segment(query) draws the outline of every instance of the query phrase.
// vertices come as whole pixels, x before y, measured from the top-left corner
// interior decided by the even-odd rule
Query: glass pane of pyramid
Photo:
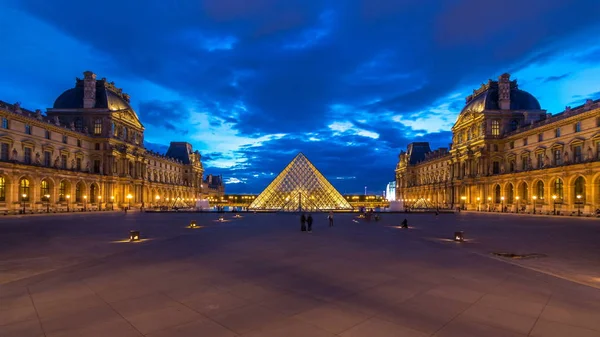
[[[248,209],[260,210],[301,211],[351,210],[352,206],[345,199],[328,181],[302,153],[299,153],[250,205]]]

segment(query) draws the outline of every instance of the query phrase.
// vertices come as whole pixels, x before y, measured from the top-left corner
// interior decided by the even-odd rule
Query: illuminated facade
[[[135,112],[129,104],[129,96],[106,79],[97,80],[93,72],[85,72],[83,79],[77,79],[75,87],[62,93],[44,115],[39,109],[34,112],[21,108],[20,103],[10,104],[0,101],[0,211],[7,212],[22,210],[30,212],[49,210],[56,211],[81,209],[116,208],[125,206],[138,207],[149,207],[184,202],[193,205],[196,199],[223,192],[222,186],[203,186],[203,169],[200,152],[193,150],[191,144],[183,142],[172,142],[166,154],[162,155],[144,148],[144,128]]]
[[[562,213],[583,212],[588,214],[600,208],[600,100],[587,100],[585,104],[574,108],[567,107],[563,112],[553,115],[546,113],[532,95],[518,88],[516,81],[511,81],[509,74],[503,74],[497,82],[491,80],[466,98],[466,104],[452,129],[453,137],[450,148],[443,148],[432,151],[427,143],[411,143],[405,152],[401,152],[396,169],[397,196],[408,208],[413,204],[426,202],[436,207],[460,207],[473,210],[498,210],[552,213],[556,210]]]
[[[267,187],[250,205],[248,209],[255,210],[302,211],[351,210],[352,206],[346,200],[327,180],[302,153],[299,153]]]

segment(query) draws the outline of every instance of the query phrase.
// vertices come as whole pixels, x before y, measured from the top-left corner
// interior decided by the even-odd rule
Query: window
[[[511,141],[509,144],[509,148],[512,149],[514,149],[514,141]]]
[[[95,143],[95,150],[100,150],[100,144],[99,143]]]
[[[0,160],[4,161],[8,161],[9,159],[9,144],[7,143],[1,143],[0,146]]]
[[[94,160],[93,169],[93,173],[98,173],[96,174],[100,173],[100,160]]]
[[[581,131],[581,121],[580,123],[579,121],[575,123],[574,128],[574,132],[577,133]]]
[[[507,196],[506,201],[507,204],[513,204],[514,202],[514,188],[512,184],[508,184],[506,192]]]
[[[462,133],[458,133],[457,138],[457,143],[460,144],[462,143]]]
[[[49,184],[47,180],[42,180],[40,184],[40,200],[43,201],[48,201],[45,196],[50,194],[50,188]]]
[[[542,153],[538,153],[537,158],[537,168],[539,169],[543,167],[544,163],[544,154]]]
[[[77,171],[81,171],[82,162],[81,158],[76,158],[76,169]]]
[[[6,201],[6,183],[5,178],[0,176],[0,201]]]
[[[64,202],[66,200],[65,195],[66,197],[66,183],[63,181],[61,181],[59,187],[59,189],[58,198],[60,202]]]
[[[102,120],[100,119],[96,119],[94,122],[94,135],[101,135],[102,131]]]
[[[30,182],[27,178],[22,178],[19,183],[19,196],[22,202],[23,201],[29,201],[30,195]]]
[[[511,131],[515,131],[518,128],[519,124],[517,120],[512,120],[510,123],[510,129]]]
[[[599,127],[600,127],[600,117],[597,117],[596,120],[596,126]]]
[[[83,123],[81,119],[79,118],[78,117],[75,121],[75,126],[76,130],[81,131],[83,127]]]
[[[113,135],[116,137],[118,136],[118,128],[116,124],[114,123],[112,123],[112,127],[111,125]]]
[[[555,137],[560,137],[561,135],[561,130],[560,128],[556,128],[555,131]]]
[[[62,140],[63,143],[67,144],[68,142],[68,137],[67,135],[63,135]]]
[[[536,185],[536,189],[537,197],[538,199],[543,200],[544,198],[544,184],[542,181],[538,181]]]
[[[29,124],[25,124],[25,133],[31,135],[31,126]]]
[[[493,169],[492,173],[495,174],[499,174],[500,172],[500,163],[498,161],[494,161],[493,164]]]
[[[128,130],[125,126],[123,129],[123,139],[126,140],[128,139]]]
[[[515,162],[511,160],[509,163],[509,172],[514,172],[515,170]]]
[[[599,141],[597,142],[596,143],[597,154],[596,159],[599,160],[600,160],[600,141]]]
[[[79,139],[77,139],[77,146],[80,147],[81,147],[81,140]]]
[[[493,151],[498,151],[498,144],[493,144]]]
[[[472,132],[470,128],[467,132],[467,139],[469,142],[472,138]]]
[[[574,186],[575,197],[579,200],[575,200],[577,201],[581,201],[585,202],[585,182],[584,178],[580,176],[576,180]],[[577,196],[580,196],[580,198],[577,198]]]
[[[492,135],[497,136],[501,135],[500,134],[500,121],[498,120],[492,120]]]
[[[556,149],[555,151],[554,149],[554,164],[557,165],[561,165],[562,163],[561,155],[562,151],[560,149]]]
[[[75,198],[75,202],[82,202],[83,191],[84,187],[81,182],[76,185]]]
[[[50,138],[51,140],[51,134],[49,130],[45,130],[45,138],[49,140]]]
[[[4,129],[8,129],[9,127],[9,123],[7,118],[2,118],[2,128]]]
[[[573,147],[574,157],[574,161],[575,163],[579,163],[583,161],[582,154],[582,146],[580,145]]]
[[[63,155],[65,154],[61,155],[61,168],[63,169],[67,169],[67,159],[68,161],[67,155]]]
[[[499,185],[496,185],[495,189],[494,187],[494,202],[496,203],[500,203],[501,201],[501,189]]]
[[[24,150],[24,163],[27,164],[31,164],[32,156],[32,152],[31,148],[27,147],[25,147]]]
[[[44,166],[49,167],[51,166],[51,152],[47,151],[45,151],[44,154]]]
[[[522,157],[521,160],[522,166],[522,170],[525,171],[529,169],[529,157]]]
[[[538,142],[542,142],[543,140],[543,134],[541,133],[539,134],[538,135]]]
[[[554,187],[553,194],[557,196],[558,199],[563,199],[564,194],[563,187],[563,183],[562,179],[556,179],[554,182]]]
[[[527,146],[528,144],[528,138],[523,138],[523,146]]]

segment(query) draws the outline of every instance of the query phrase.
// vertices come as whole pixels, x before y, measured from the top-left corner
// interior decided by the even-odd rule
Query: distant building
[[[0,101],[0,211],[8,212],[20,210],[31,211],[88,209],[169,205],[179,201],[193,206],[195,200],[207,194],[223,194],[223,188],[214,183],[207,189],[203,187],[203,169],[200,152],[193,150],[191,144],[184,142],[172,142],[165,156],[146,149],[144,145],[144,127],[129,102],[129,96],[106,79],[97,79],[94,73],[86,71],[83,79],[76,79],[75,87],[62,93],[44,115],[40,110],[32,111],[21,108],[20,103],[10,104]]]
[[[386,200],[391,201],[395,201],[396,199],[396,181],[394,181],[389,183],[388,183],[386,187],[385,194]]]
[[[600,208],[600,100],[588,100],[582,105],[574,108],[568,107],[561,113],[552,115],[541,109],[540,104],[534,96],[518,88],[516,80],[511,81],[509,74],[503,74],[498,81],[490,80],[466,99],[466,103],[452,129],[453,136],[450,148],[442,148],[432,151],[427,142],[410,143],[406,152],[401,152],[396,169],[397,197],[407,206],[419,201],[426,201],[437,207],[462,207],[467,209],[516,211],[518,206],[520,211],[554,212],[555,207],[559,213],[580,211],[590,213]]]

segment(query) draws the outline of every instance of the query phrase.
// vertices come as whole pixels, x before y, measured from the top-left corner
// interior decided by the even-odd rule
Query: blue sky
[[[132,96],[132,104],[146,128],[145,136],[150,148],[163,152],[170,141],[187,140],[201,151],[207,173],[224,174],[228,193],[259,192],[301,150],[342,193],[381,192],[393,178],[397,155],[411,141],[430,141],[433,147],[448,146],[451,128],[468,94],[488,79],[509,71],[519,82],[520,88],[533,93],[548,112],[560,112],[568,105],[579,105],[587,98],[600,98],[600,0],[508,0],[498,1],[464,0],[243,0],[149,1],[107,0],[93,3],[71,0],[0,0],[0,46],[0,100],[19,102],[28,109],[46,108],[87,69],[114,82]]]

